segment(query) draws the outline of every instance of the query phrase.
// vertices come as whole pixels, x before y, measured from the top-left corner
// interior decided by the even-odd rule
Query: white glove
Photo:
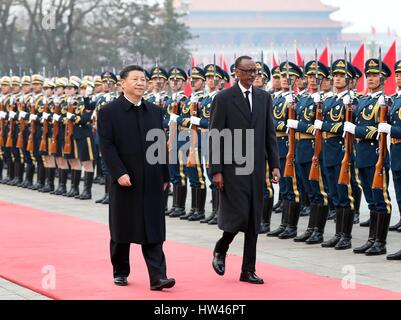
[[[56,96],[53,101],[54,104],[59,104],[60,100],[57,96]]]
[[[199,99],[198,96],[192,95],[190,101],[192,103],[198,103]]]
[[[93,88],[89,85],[88,84],[85,90],[84,96],[86,97],[90,97],[88,96],[92,95],[93,91]]]
[[[13,111],[9,111],[9,119],[14,119],[16,115],[17,114]]]
[[[45,95],[43,98],[43,104],[46,104],[47,102],[47,98]]]
[[[314,125],[314,129],[317,130],[321,130],[322,128],[323,122],[319,120],[315,120]]]
[[[294,102],[293,96],[290,94],[286,96],[285,99],[287,104],[290,104]]]
[[[299,121],[297,120],[288,119],[287,123],[287,127],[293,129],[298,129],[298,127]]]
[[[383,95],[379,97],[378,102],[379,106],[385,106],[386,104],[386,99]]]
[[[355,92],[352,90],[349,91],[349,95],[353,101],[354,98],[355,100]]]
[[[24,95],[21,95],[19,98],[19,103],[24,103]]]
[[[58,122],[60,120],[61,116],[61,115],[54,114],[52,118],[53,120],[53,122]]]
[[[177,115],[172,113],[171,115],[170,113],[170,122],[177,122],[177,119],[180,117]]]
[[[0,117],[1,119],[5,119],[7,115],[7,113],[3,111],[0,111]]]
[[[44,120],[48,120],[48,119],[50,116],[50,114],[45,112],[42,113],[42,117]]]
[[[390,124],[386,123],[379,123],[378,127],[378,131],[379,133],[383,133],[390,134],[391,132],[391,128],[392,126]]]
[[[3,101],[3,98],[4,97],[0,96],[0,105]]]
[[[97,115],[96,116],[96,111],[95,111],[92,113],[91,120],[95,119]]]
[[[344,96],[343,101],[344,105],[346,106],[350,104],[351,102],[351,97],[349,95],[345,95],[347,96]]]
[[[26,118],[27,112],[21,111],[20,110],[19,116],[19,120],[24,119]]]
[[[344,125],[344,131],[352,134],[355,135],[355,131],[356,125],[352,124],[354,123],[349,122],[345,122]]]
[[[160,102],[160,93],[155,93],[154,97],[155,95],[155,102],[158,103]]]
[[[201,119],[199,117],[191,116],[190,121],[192,125],[194,125],[199,126],[200,122]]]
[[[34,114],[30,114],[29,120],[31,121],[29,122],[36,121],[38,117],[38,116]]]
[[[68,111],[66,116],[68,120],[71,120],[73,117],[75,115],[69,112]]]
[[[321,102],[321,97],[320,93],[316,93],[312,95],[313,100],[315,104],[317,104]]]

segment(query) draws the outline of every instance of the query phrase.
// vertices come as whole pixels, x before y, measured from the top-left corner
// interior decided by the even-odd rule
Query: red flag
[[[295,63],[299,66],[303,66],[304,64],[303,59],[298,49],[296,47],[296,61]]]
[[[392,70],[394,65],[395,65],[397,58],[397,54],[396,50],[397,46],[396,45],[396,41],[394,41],[392,45],[383,60],[383,62],[387,64],[388,67]],[[391,77],[388,78],[385,84],[385,91],[387,95],[393,95],[397,90],[396,80],[394,71],[391,76]]]
[[[352,62],[352,64],[358,68],[362,73],[363,75],[359,80],[356,87],[358,93],[365,93],[365,89],[366,81],[364,76],[365,60],[365,43],[362,43],[362,44],[354,58]]]
[[[192,94],[192,90],[190,80],[190,75],[188,75],[188,79],[186,85],[184,89],[184,94],[188,97]],[[192,56],[191,61],[191,67],[197,66],[196,65],[197,63],[195,58],[196,57]]]
[[[276,54],[272,53],[272,67],[274,67],[278,66],[277,59],[276,61],[275,55]]]
[[[198,65],[197,64],[196,60],[194,56],[192,56],[191,63],[191,67]]]
[[[227,62],[227,61],[224,55],[221,55],[220,58],[220,67],[229,74],[230,74],[229,68]],[[225,86],[225,89],[232,87],[231,86],[230,82],[227,82]]]
[[[322,53],[319,59],[319,61],[327,66],[329,65],[329,56],[328,47],[326,47]]]

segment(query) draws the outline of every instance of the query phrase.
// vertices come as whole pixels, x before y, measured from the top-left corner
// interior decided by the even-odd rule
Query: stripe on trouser
[[[350,207],[352,211],[355,210],[355,200],[352,194],[352,189],[351,184],[348,184],[347,187],[348,198],[350,203]]]
[[[197,148],[193,151],[195,151],[196,163],[196,167],[198,175],[198,179],[201,185],[201,189],[205,189],[206,187],[206,186],[205,182],[203,178],[201,165],[200,162],[198,149]]]
[[[387,213],[391,215],[392,209],[391,202],[388,195],[387,184],[387,176],[385,168],[383,166],[383,173],[382,171],[383,177],[383,184],[384,182],[383,191],[383,195],[386,205]]]
[[[323,204],[324,206],[328,206],[328,197],[326,192],[325,192],[323,180],[322,176],[321,167],[319,169],[319,186],[320,192],[323,197]]]
[[[92,145],[90,137],[87,137],[88,149],[90,160],[92,161],[94,160],[94,156],[93,152]]]
[[[179,162],[179,172],[181,179],[181,185],[184,186],[186,185],[186,177],[184,173],[183,156],[182,151],[180,151],[178,152]]]

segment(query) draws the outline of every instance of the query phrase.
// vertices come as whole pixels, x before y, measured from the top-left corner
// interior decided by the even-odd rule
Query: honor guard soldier
[[[392,97],[393,101],[393,105],[390,112],[390,125],[380,124],[380,131],[389,132],[391,136],[391,166],[396,197],[399,211],[401,213],[401,141],[401,60],[396,62],[394,69],[395,73],[398,92]],[[387,260],[401,260],[401,250],[396,253],[387,256]],[[390,228],[390,231],[396,231],[401,232],[401,219],[399,222]]]
[[[7,165],[7,177],[0,181],[3,184],[9,184],[13,180],[15,176],[13,156],[11,152],[11,148],[7,146],[7,141],[9,128],[9,124],[10,112],[14,107],[14,103],[13,98],[11,92],[11,88],[12,84],[11,77],[5,76],[0,81],[1,88],[0,105],[0,159],[1,157],[0,166],[0,170],[3,166],[3,160]]]
[[[280,163],[280,170],[282,174],[282,178],[280,182],[280,194],[282,205],[282,214],[281,223],[279,227],[271,232],[267,233],[267,237],[280,237],[284,239],[290,231],[286,229],[290,222],[289,219],[291,216],[291,225],[297,225],[295,220],[299,217],[300,201],[297,178],[296,174],[292,177],[284,177],[284,174],[289,147],[289,141],[287,131],[288,108],[292,104],[296,105],[297,99],[293,96],[296,88],[297,80],[303,76],[302,71],[295,63],[289,62],[284,62],[279,66],[280,76],[280,94],[275,94],[273,101],[273,118],[275,127]]]
[[[202,158],[201,132],[203,123],[201,123],[201,113],[202,111],[201,104],[204,97],[205,74],[202,68],[193,66],[188,72],[191,80],[191,85],[192,93],[182,110],[181,114],[177,120],[177,125],[190,130],[190,151],[187,162],[185,165],[185,171],[187,174],[191,188],[191,210],[185,215],[180,217],[181,220],[197,221],[201,220],[201,223],[206,223],[210,220],[205,219],[205,205],[207,189],[204,172],[204,164]]]
[[[370,218],[369,237],[367,242],[362,246],[354,249],[354,253],[358,254],[373,255],[381,255],[386,253],[386,241],[391,214],[391,201],[388,194],[388,189],[389,157],[382,158],[383,169],[380,173],[383,179],[381,188],[374,187],[375,168],[379,159],[386,151],[381,148],[387,149],[386,143],[379,143],[377,139],[378,133],[378,127],[380,120],[380,114],[386,115],[384,121],[387,121],[387,107],[389,103],[384,95],[383,89],[385,78],[391,77],[391,71],[388,66],[377,59],[369,59],[365,64],[365,74],[367,78],[369,93],[366,97],[361,98],[354,112],[355,124],[351,122],[345,122],[343,130],[355,136],[357,140],[356,149],[356,165],[358,169],[363,190],[370,212]]]
[[[215,97],[219,91],[220,83],[223,78],[223,74],[222,69],[217,65],[213,64],[209,64],[205,66],[204,70],[206,81],[207,93],[201,104],[201,123],[200,125],[201,129],[202,141],[206,141],[206,137],[210,134],[208,130],[209,126],[210,115],[212,103]],[[220,194],[219,192],[213,183],[211,183],[209,187],[210,187],[212,194],[212,213],[208,217],[206,222],[210,225],[217,225],[218,213]],[[206,159],[205,163],[208,179],[212,182],[212,176],[210,176],[208,159]]]
[[[63,150],[65,135],[65,126],[63,122],[63,119],[66,113],[68,107],[67,102],[67,96],[65,92],[68,82],[68,78],[58,78],[55,82],[55,95],[50,109],[51,115],[51,140],[49,150],[49,154],[55,158],[56,163],[58,170],[58,187],[49,194],[58,195],[62,195],[67,194],[67,181],[69,169],[68,161],[63,156]]]
[[[284,239],[295,238],[294,241],[299,242],[305,242],[309,244],[314,244],[321,243],[324,239],[315,237],[309,240],[313,233],[313,231],[317,224],[318,219],[327,219],[328,211],[328,198],[323,185],[322,166],[320,166],[318,174],[319,181],[309,180],[315,146],[314,125],[317,108],[317,106],[321,101],[321,92],[319,92],[319,82],[324,78],[329,78],[329,68],[320,62],[312,61],[305,66],[305,71],[308,81],[308,96],[301,97],[296,107],[296,116],[297,120],[288,120],[287,127],[296,130],[296,155],[295,159],[298,172],[299,184],[303,184],[308,195],[311,206],[311,212],[307,229],[302,235],[296,237],[297,229],[297,225],[299,218],[299,209],[296,205],[293,211],[289,210],[288,220],[289,222],[285,232],[279,237]]]
[[[101,75],[103,86],[103,93],[97,101],[95,110],[93,115],[93,119],[97,119],[97,115],[100,109],[113,100],[117,99],[116,89],[117,79],[116,75],[113,73],[108,71],[104,71]],[[104,204],[109,204],[109,186],[111,182],[109,172],[105,163],[103,159],[101,159],[102,174],[105,178],[105,193],[103,197],[94,202]],[[94,140],[95,148],[99,149],[99,137],[97,131]]]
[[[40,121],[42,126],[42,134],[40,139],[39,148],[39,152],[42,157],[44,163],[45,171],[46,178],[44,187],[38,190],[39,192],[46,193],[54,192],[55,188],[54,184],[56,173],[56,164],[55,157],[49,153],[49,149],[51,140],[52,133],[51,122],[51,110],[53,106],[53,98],[55,86],[55,83],[49,80],[45,80],[43,87],[44,91],[43,104],[43,110]]]
[[[101,159],[100,155],[98,142],[96,139],[96,130],[97,132],[96,123],[96,109],[92,114],[91,125],[92,123],[92,130],[94,138],[94,143],[93,148],[95,160],[95,164],[96,176],[94,179],[93,183],[97,184],[104,185],[104,177],[102,171]],[[102,95],[103,89],[103,85],[102,80],[100,75],[95,75],[93,78],[93,82],[95,87],[93,97],[92,95],[91,100],[95,102],[95,110],[98,101]]]
[[[352,142],[346,142],[343,136],[343,129],[346,116],[346,108],[352,108],[357,104],[357,100],[353,100],[353,93],[349,89],[349,82],[354,81],[355,75],[352,65],[343,59],[334,62],[332,66],[333,82],[336,94],[332,97],[326,99],[323,105],[323,121],[315,120],[315,128],[323,132],[323,163],[327,177],[328,189],[331,199],[336,211],[336,234],[332,239],[322,244],[322,247],[331,248],[338,250],[345,250],[351,248],[351,234],[353,225],[355,209],[355,202],[352,191],[348,183],[347,185],[338,183],[345,151],[345,145]],[[317,237],[323,237],[326,221],[327,220],[319,219],[314,232]],[[353,181],[355,178],[353,148],[348,155],[349,159],[348,163],[352,163],[349,170]]]
[[[26,172],[24,181],[18,186],[24,188],[31,188],[33,185],[33,179],[35,171],[34,161],[33,160],[30,153],[27,149],[27,145],[29,136],[29,117],[30,107],[33,102],[31,80],[31,76],[23,76],[21,80],[22,90],[22,100],[19,105],[18,122],[18,132],[17,147],[19,150],[20,156],[22,160],[26,167]]]
[[[187,78],[185,71],[178,67],[174,67],[169,70],[168,75],[169,86],[172,91],[172,96],[165,102],[164,112],[163,127],[168,130],[169,169],[170,177],[170,181],[173,186],[173,211],[167,215],[173,218],[181,217],[186,215],[185,207],[187,192],[187,176],[185,170],[185,161],[186,157],[180,149],[187,141],[182,141],[179,139],[179,134],[183,131],[188,131],[188,128],[177,125],[177,121],[188,100],[183,91]]]

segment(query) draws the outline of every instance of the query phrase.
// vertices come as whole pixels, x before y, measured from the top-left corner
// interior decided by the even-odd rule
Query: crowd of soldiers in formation
[[[254,86],[270,91],[272,98],[272,109],[280,158],[281,181],[279,187],[279,202],[273,205],[274,194],[268,165],[264,190],[264,204],[260,234],[330,248],[345,250],[352,248],[352,226],[359,223],[359,210],[363,193],[370,211],[370,219],[359,225],[369,227],[368,238],[365,244],[352,250],[357,254],[374,255],[386,254],[386,242],[388,230],[401,232],[401,222],[389,227],[392,209],[388,189],[390,168],[392,172],[398,207],[401,202],[401,61],[397,62],[393,71],[379,59],[369,59],[365,65],[365,74],[345,59],[340,59],[327,66],[318,61],[311,61],[302,67],[288,61],[271,69],[261,61],[256,63]],[[20,77],[7,75],[0,79],[0,183],[51,194],[85,200],[92,199],[92,183],[105,185],[105,195],[95,203],[108,204],[108,187],[111,182],[108,171],[99,151],[99,139],[96,128],[96,117],[100,108],[123,93],[119,77],[107,71],[95,76],[45,79],[41,74]],[[234,66],[230,67],[231,75],[215,64],[210,64],[203,67],[195,66],[186,72],[181,68],[173,67],[168,71],[158,66],[146,73],[147,89],[144,98],[163,109],[164,117],[163,125],[170,142],[176,138],[178,131],[190,131],[191,147],[189,157],[183,157],[179,148],[187,141],[179,142],[176,150],[179,163],[169,165],[171,187],[165,191],[165,216],[214,225],[218,223],[219,192],[212,183],[208,171],[208,161],[202,157],[200,141],[203,135],[208,135],[210,111],[214,97],[228,85],[234,85],[237,80]],[[383,83],[395,71],[399,92],[391,97],[384,96]],[[336,232],[331,239],[324,241],[324,230],[327,220],[335,220]],[[277,229],[270,231],[271,212],[281,213],[281,224]],[[299,235],[297,226],[300,216],[309,216],[308,228]],[[368,93],[356,92],[356,83],[365,75],[368,86]],[[208,186],[211,190],[212,213],[205,214],[206,195]],[[191,189],[191,207],[186,210],[187,184]],[[401,251],[386,258],[390,260],[401,260]],[[387,135],[391,138],[391,153],[387,152]],[[185,95],[184,90],[190,82],[191,94]],[[168,195],[173,196],[172,207],[168,208]],[[67,189],[68,177],[71,182]],[[83,189],[80,185],[83,176]]]

